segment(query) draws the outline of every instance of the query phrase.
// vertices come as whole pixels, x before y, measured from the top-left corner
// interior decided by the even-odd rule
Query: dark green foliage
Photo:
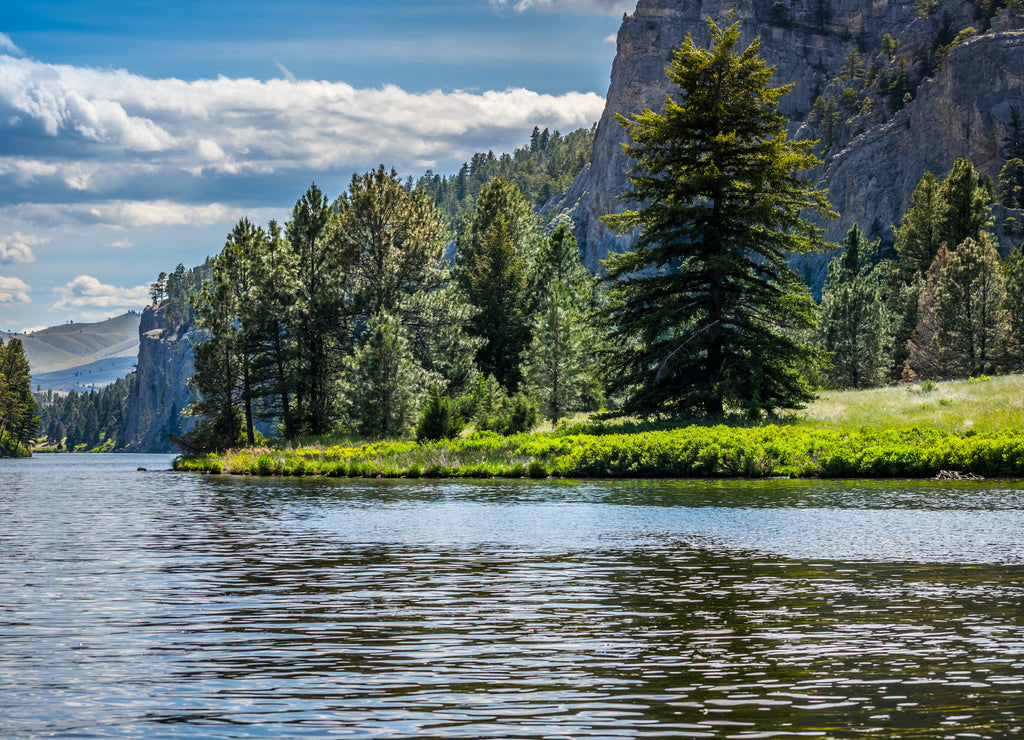
[[[117,449],[125,443],[123,436],[124,414],[137,377],[133,373],[123,378],[119,379],[99,390],[93,390],[80,394],[73,391],[65,396],[51,392],[37,394],[40,400],[40,431],[49,445],[59,448],[64,444],[68,451],[73,451],[76,444],[86,443],[86,420],[95,415],[96,434],[92,437],[96,440],[90,447],[100,444],[103,449]],[[75,444],[65,445],[65,437]]]
[[[339,254],[328,236],[328,225],[334,214],[325,195],[314,183],[294,206],[291,219],[286,226],[286,235],[291,249],[292,283],[291,305],[287,318],[294,343],[295,362],[292,377],[295,401],[294,421],[297,433],[319,435],[329,432],[335,424],[334,390],[340,369],[340,350],[351,334],[345,322],[345,296],[337,278],[342,266]]]
[[[844,251],[829,264],[827,283],[823,291],[819,343],[830,359],[823,372],[832,387],[860,389],[881,384],[891,363],[891,339],[888,333],[888,320],[882,295],[882,278],[884,270],[875,270],[872,260],[877,244],[869,244],[855,223],[844,241]]]
[[[340,395],[340,402],[344,415],[360,435],[373,439],[399,438],[407,434],[414,422],[424,389],[425,382],[424,371],[415,363],[403,326],[397,317],[385,313],[374,316],[369,322],[362,342],[351,357],[346,358],[345,373]]]
[[[1008,368],[1016,372],[1024,371],[1024,245],[1016,247],[1008,256],[1003,266],[1005,278],[1006,300],[1005,305],[1010,323],[1007,350],[1007,358]]]
[[[416,429],[416,440],[423,441],[446,439],[450,439],[458,436],[464,427],[464,423],[448,398],[442,395],[435,388],[422,411]]]
[[[992,222],[990,211],[992,200],[991,194],[982,183],[978,173],[970,161],[962,158],[956,160],[950,173],[939,188],[938,197],[943,205],[939,224],[941,240],[953,251],[968,238],[977,239],[991,228]]]
[[[638,162],[630,172],[634,189],[627,197],[645,206],[606,218],[617,229],[642,228],[636,250],[609,258],[611,356],[606,368],[614,391],[625,395],[625,412],[703,417],[721,417],[727,407],[753,416],[802,404],[812,397],[802,371],[814,353],[801,335],[814,325],[814,306],[805,286],[785,261],[788,255],[824,248],[820,230],[802,218],[806,210],[830,216],[826,195],[798,175],[818,164],[809,150],[813,143],[789,141],[776,105],[791,86],[769,88],[772,71],[758,55],[758,41],[738,51],[739,24],[723,29],[709,21],[713,47],[699,49],[689,37],[666,71],[677,92],[667,99],[664,114],[649,111],[621,120],[634,142],[625,149]]]
[[[516,186],[498,178],[485,186],[459,234],[455,275],[457,285],[475,312],[469,323],[469,333],[483,341],[477,353],[477,364],[482,372],[494,375],[505,388],[512,389],[518,387],[520,354],[530,339],[529,266],[534,254],[537,235],[537,225],[531,209]]]
[[[40,418],[37,414],[37,405],[31,391],[31,378],[29,366],[21,340],[13,336],[6,345],[0,340],[0,457],[18,457],[30,455],[28,448],[38,434]]]
[[[545,417],[555,424],[567,414],[584,408],[588,399],[594,397],[597,334],[592,324],[595,287],[594,279],[580,263],[576,241],[566,224],[559,224],[549,238],[543,241],[538,252],[534,270],[535,294],[538,307],[533,320],[531,344],[524,350],[520,369],[524,391],[538,401]]]

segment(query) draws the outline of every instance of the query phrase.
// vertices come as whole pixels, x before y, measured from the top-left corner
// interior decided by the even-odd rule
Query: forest
[[[1001,260],[992,231],[992,205],[1019,206],[1024,134],[1015,108],[999,183],[981,177],[969,160],[957,160],[949,172],[924,175],[886,253],[855,224],[840,246],[824,242],[820,222],[834,216],[823,194],[799,175],[818,165],[813,142],[790,141],[774,105],[790,86],[770,87],[764,62],[737,48],[738,31],[712,25],[712,49],[683,45],[667,71],[682,101],[620,121],[632,138],[631,203],[646,204],[608,218],[609,225],[642,233],[634,251],[610,257],[600,277],[584,270],[569,219],[538,216],[543,201],[572,181],[592,143],[594,129],[563,135],[535,129],[528,145],[509,155],[478,154],[452,178],[427,173],[416,182],[384,167],[353,176],[347,191],[331,199],[314,184],[299,197],[286,224],[238,221],[218,255],[189,273],[181,267],[153,283],[152,301],[166,312],[171,333],[195,323],[207,338],[196,351],[195,401],[187,411],[201,423],[177,442],[189,453],[256,445],[271,436],[289,441],[338,435],[359,440],[456,438],[465,429],[506,434],[529,431],[543,419],[553,427],[581,412],[705,422],[769,419],[807,403],[818,389],[857,389],[981,376],[1024,370],[1024,252],[1020,246]],[[82,398],[47,417],[47,436],[89,446],[111,438],[107,400]],[[786,261],[793,253],[835,250],[819,302]],[[734,75],[733,107],[703,93],[710,75]],[[80,417],[72,435],[66,417]]]

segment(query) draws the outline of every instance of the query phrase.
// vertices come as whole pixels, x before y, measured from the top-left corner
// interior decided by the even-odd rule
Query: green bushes
[[[454,439],[429,442],[382,442],[358,446],[311,447],[276,451],[266,448],[176,459],[176,471],[266,475],[357,477],[489,478],[494,477],[654,478],[659,477],[696,478],[733,477],[933,477],[942,469],[987,476],[1024,476],[1024,432],[1014,430],[980,433],[970,431],[958,433],[915,427],[882,431],[843,432],[774,425],[749,428],[691,426],[678,429],[614,435],[562,434],[520,434],[505,437],[493,432],[481,432]]]

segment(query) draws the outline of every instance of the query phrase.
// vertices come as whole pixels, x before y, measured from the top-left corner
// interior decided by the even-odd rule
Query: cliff
[[[724,25],[732,8],[741,24],[744,45],[760,35],[760,55],[775,68],[775,84],[795,83],[781,105],[795,137],[818,140],[823,164],[812,176],[827,189],[841,218],[827,225],[830,238],[838,240],[855,221],[869,234],[889,240],[889,226],[900,218],[920,177],[927,171],[943,176],[958,156],[970,159],[983,175],[996,177],[1002,165],[1001,141],[1007,136],[1011,104],[1024,107],[1024,20],[1007,10],[995,18],[978,18],[973,4],[947,1],[928,5],[917,0],[640,0],[633,15],[625,17],[617,37],[617,51],[604,113],[599,123],[590,167],[573,186],[580,194],[572,211],[584,261],[594,271],[609,252],[630,247],[634,235],[616,235],[600,222],[600,216],[626,207],[618,197],[629,190],[627,171],[633,163],[621,149],[626,133],[614,118],[647,109],[661,110],[668,87],[664,72],[673,52],[690,33],[698,44],[708,44],[707,16]],[[1007,241],[1020,236],[1010,232],[1001,236]],[[805,274],[819,269],[808,264]]]
[[[180,413],[192,400],[192,392],[187,383],[194,372],[195,347],[199,342],[199,332],[191,324],[184,327],[167,327],[166,301],[159,307],[148,306],[143,312],[139,328],[139,351],[137,365],[137,379],[133,394],[128,400],[123,437],[127,442],[125,452],[177,452],[168,435],[187,433],[197,421]]]

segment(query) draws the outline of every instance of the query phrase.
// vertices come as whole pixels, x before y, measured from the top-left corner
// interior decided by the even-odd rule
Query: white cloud
[[[30,286],[18,278],[11,278],[0,276],[0,304],[15,303],[31,303],[31,299],[29,296]]]
[[[18,48],[7,34],[0,32],[0,52],[17,55],[21,55],[23,54],[22,50]]]
[[[41,225],[89,225],[98,224],[122,226],[130,228],[181,225],[208,225],[230,219],[235,211],[222,204],[194,205],[184,204],[166,200],[136,201],[115,200],[97,203],[49,204],[25,204],[2,209],[19,219]]]
[[[637,0],[491,0],[493,6],[500,8],[511,6],[519,13],[532,9],[544,12],[570,13],[574,14],[615,15],[632,12],[635,8]]]
[[[15,262],[24,263],[31,263],[36,259],[31,247],[47,243],[50,239],[16,232],[9,236],[0,235],[0,264],[10,264]]]
[[[118,240],[109,243],[109,247],[110,246],[117,249],[125,249],[130,248],[134,246],[134,242],[126,239]]]
[[[0,55],[0,136],[17,142],[17,155],[0,157],[0,191],[18,192],[18,201],[45,210],[55,203],[74,204],[71,220],[115,219],[112,224],[181,223],[165,213],[141,217],[139,207],[123,208],[124,203],[149,200],[159,203],[208,201],[206,182],[214,178],[220,200],[253,202],[253,190],[284,174],[311,180],[327,174],[345,182],[352,171],[370,169],[381,163],[412,174],[428,167],[453,170],[477,151],[520,144],[534,125],[566,131],[589,125],[600,117],[605,101],[595,93],[542,94],[523,89],[484,92],[446,91],[409,92],[393,85],[360,90],[342,82],[285,79],[267,80],[217,78],[191,82],[175,79],[149,79],[120,70],[77,68]]]
[[[91,308],[118,309],[141,308],[149,302],[149,288],[144,285],[128,288],[124,288],[104,284],[94,277],[87,275],[79,275],[74,280],[55,290],[60,296],[59,300],[51,306],[51,310],[58,310]]]
[[[43,325],[37,325],[23,328],[20,333],[23,334],[31,334],[38,331],[48,328],[47,326]]]
[[[616,44],[617,42],[617,34],[611,34],[602,39],[603,43]]]

